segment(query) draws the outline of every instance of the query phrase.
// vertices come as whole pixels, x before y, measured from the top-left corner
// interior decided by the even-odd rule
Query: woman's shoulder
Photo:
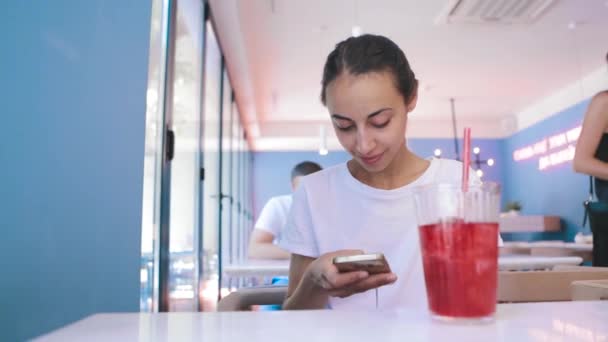
[[[346,163],[341,163],[336,165],[328,167],[324,169],[308,175],[302,178],[301,185],[307,188],[313,187],[326,186],[336,177],[343,173],[343,172],[346,167]]]
[[[464,164],[460,161],[452,159],[448,159],[440,158],[441,159],[436,159],[432,161],[437,164],[437,170],[442,174],[449,174],[458,173],[462,172],[462,166]]]
[[[601,125],[606,126],[607,124],[608,104],[608,90],[600,92],[593,96],[589,104],[587,111],[585,115],[585,120],[588,124],[593,125]]]
[[[603,90],[605,91],[602,91],[593,96],[592,100],[592,103],[596,103],[606,105],[608,105],[608,90]]]
[[[326,199],[330,197],[330,193],[335,192],[337,182],[340,178],[346,168],[345,163],[323,169],[314,173],[302,177],[300,183],[293,196],[293,206],[299,206],[304,203],[325,203]]]
[[[433,182],[447,182],[451,183],[456,182],[460,182],[461,180],[463,168],[463,162],[457,160],[449,159],[445,159],[435,159],[433,162],[437,164],[436,167],[436,172],[434,172]],[[478,182],[479,180],[478,176],[474,173],[472,168],[469,166],[469,176],[470,182]]]

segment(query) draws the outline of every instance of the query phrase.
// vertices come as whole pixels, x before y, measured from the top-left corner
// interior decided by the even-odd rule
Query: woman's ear
[[[416,79],[416,84],[413,92],[408,103],[406,104],[406,108],[408,113],[414,110],[416,107],[418,96],[418,82]]]

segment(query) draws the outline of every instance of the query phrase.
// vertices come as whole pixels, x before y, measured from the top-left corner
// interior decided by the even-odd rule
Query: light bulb
[[[473,153],[477,155],[478,154],[480,153],[480,148],[478,147],[474,147],[473,152]]]
[[[487,161],[487,165],[489,166],[493,166],[495,162],[494,161],[493,159],[488,159]]]
[[[483,171],[481,169],[477,169],[479,170],[476,170],[476,173],[479,178],[483,177]]]

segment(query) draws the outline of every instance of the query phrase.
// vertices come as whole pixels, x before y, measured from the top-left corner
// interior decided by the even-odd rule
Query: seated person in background
[[[274,241],[279,239],[282,231],[286,223],[292,201],[292,195],[284,195],[271,198],[266,204],[260,214],[253,231],[250,240],[248,252],[249,258],[260,259],[289,259],[290,253],[274,244]],[[298,164],[294,167],[291,173],[291,183],[293,192],[297,188],[302,177],[321,170],[321,166],[314,162],[306,161]]]

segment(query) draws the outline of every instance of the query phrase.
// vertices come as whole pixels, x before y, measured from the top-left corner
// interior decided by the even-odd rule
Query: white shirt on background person
[[[289,213],[292,203],[292,195],[282,195],[280,196],[272,197],[265,205],[261,212],[255,225],[255,229],[257,229],[268,232],[274,235],[274,240],[278,242],[286,225]]]

